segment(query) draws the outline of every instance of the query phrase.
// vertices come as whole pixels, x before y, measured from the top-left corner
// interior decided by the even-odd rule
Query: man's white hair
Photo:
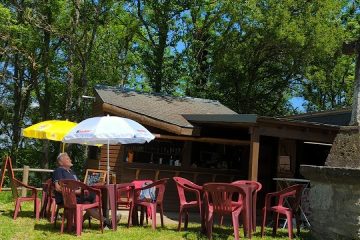
[[[64,156],[68,156],[69,155],[65,152],[60,153],[57,157],[57,162],[61,161],[61,160]]]

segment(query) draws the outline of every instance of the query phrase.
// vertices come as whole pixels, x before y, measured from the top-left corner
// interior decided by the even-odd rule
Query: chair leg
[[[129,226],[133,224],[132,222],[133,208],[134,208],[133,204],[130,204],[129,208],[129,212],[128,221],[127,227],[131,227]]]
[[[222,226],[223,224],[223,220],[224,216],[222,215],[220,215],[219,218],[220,218],[219,221],[219,226]]]
[[[293,239],[293,228],[292,217],[292,213],[290,212],[286,212],[287,223],[288,227],[288,233],[289,239]]]
[[[60,208],[55,204],[55,206],[53,208],[51,215],[51,221],[54,221],[51,223],[54,223],[54,228],[56,228],[56,223],[57,217],[59,213]],[[65,210],[63,210],[63,215],[65,214]]]
[[[279,217],[279,213],[274,213],[274,217],[273,220],[274,222],[272,235],[275,236],[278,228]]]
[[[142,206],[140,206],[140,226],[143,226],[144,220],[144,207]]]
[[[188,228],[188,223],[189,215],[187,209],[185,212],[185,219],[184,230],[187,230]]]
[[[19,210],[20,212],[21,203],[19,199],[16,200],[16,201],[14,213],[13,219],[15,220],[17,217]]]
[[[266,222],[266,212],[267,212],[265,208],[261,211],[263,212],[263,216],[261,228],[261,237],[265,236],[264,235],[264,230]]]
[[[252,228],[253,232],[256,232],[256,203],[253,207],[253,211],[252,222]]]
[[[239,240],[239,213],[233,212],[232,215],[232,219],[234,234],[235,240]]]
[[[212,236],[213,220],[213,212],[211,212],[209,211],[207,215],[206,223],[207,235],[208,239],[212,240]]]
[[[155,203],[150,205],[152,217],[152,229],[155,230],[156,228],[156,212],[157,204]]]
[[[163,212],[163,206],[164,205],[160,204],[159,203],[160,213],[161,227],[164,228]],[[156,217],[156,213],[154,216]]]
[[[83,212],[81,208],[76,208],[75,219],[76,228],[76,232],[77,236],[80,236],[82,231],[83,217]]]
[[[300,221],[301,222],[300,218],[302,218],[298,215],[300,214],[296,214],[295,218],[296,220],[297,234],[298,237],[300,234],[300,223],[301,225]]]
[[[62,235],[64,227],[64,223],[66,212],[65,208],[62,216],[62,220],[60,232]],[[56,220],[55,223],[56,225]],[[67,220],[68,222],[68,219]]]
[[[36,220],[38,221],[40,217],[40,214],[41,202],[39,198],[35,198],[35,212]]]
[[[104,228],[103,224],[104,224],[103,218],[103,214],[101,206],[99,204],[98,208],[100,219],[100,226],[102,234],[103,232],[103,226]]]
[[[178,221],[178,231],[181,231],[182,219],[183,211],[182,207],[180,207]]]
[[[56,204],[51,202],[50,205],[50,209],[49,209],[51,213],[50,216],[50,223],[55,223],[56,225],[56,219],[55,219],[58,213],[57,205]]]

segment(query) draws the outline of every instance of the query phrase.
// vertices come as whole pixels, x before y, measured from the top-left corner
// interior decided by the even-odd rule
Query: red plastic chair
[[[36,218],[36,220],[39,220],[40,214],[41,202],[37,195],[37,190],[35,187],[29,186],[23,183],[15,178],[11,178],[11,185],[13,196],[16,200],[14,214],[13,219],[15,220],[21,208],[21,203],[24,202],[30,201],[34,201],[34,211]],[[29,196],[23,197],[19,196],[18,189],[20,187],[22,187],[28,189],[26,190],[31,190],[31,195]]]
[[[121,186],[121,184],[117,184],[116,186],[116,190],[117,206],[119,210],[119,206],[123,205],[126,207],[124,208],[129,208],[128,222],[127,227],[131,227],[130,226],[132,223],[131,219],[132,217],[134,205],[133,207],[133,198],[134,185],[132,186]],[[123,195],[125,194],[126,196],[126,200],[123,200]]]
[[[253,193],[252,198],[252,211],[253,209],[252,216],[252,229],[255,233],[256,229],[256,210],[257,210],[256,206],[257,198],[257,194],[262,188],[262,184],[256,181],[246,180],[239,180],[231,183],[232,184],[236,185],[238,184],[242,185],[241,184],[251,185],[255,186],[256,189]],[[239,197],[239,201],[242,201],[241,197],[240,199]]]
[[[164,227],[163,214],[163,200],[166,184],[168,180],[168,178],[164,178],[164,179],[159,180],[152,183],[146,186],[138,188],[135,188],[135,192],[134,194],[136,198],[135,197],[134,203],[135,209],[138,205],[139,206],[145,207],[151,211],[152,223],[152,229],[155,230],[156,228],[156,217],[157,207],[161,208],[160,209],[160,212],[161,226]],[[157,188],[156,189],[156,199],[154,202],[137,198],[142,190],[149,189],[153,187]],[[140,222],[142,224],[143,220],[142,218]]]
[[[138,189],[142,187],[144,183],[153,183],[153,180],[135,180],[131,182],[134,186],[133,189],[130,187],[125,187],[117,188],[116,193],[117,191],[117,203],[118,209],[122,206],[129,209],[128,227],[132,224],[131,219],[131,217],[133,213],[134,207],[134,203],[132,198],[131,197],[132,191],[134,191],[134,189]],[[140,191],[139,193],[138,191],[133,195],[137,194],[137,196],[133,196],[134,199],[138,199]],[[142,208],[141,213],[143,216],[144,211]],[[145,219],[148,220],[148,218]],[[150,210],[149,213],[150,215]]]
[[[199,208],[200,216],[201,218],[201,197],[202,187],[184,178],[178,177],[173,177],[174,180],[176,184],[180,202],[179,219],[178,227],[178,231],[182,230],[181,229],[182,217],[185,213],[185,219],[184,228],[186,231],[188,224],[188,209],[191,208]],[[191,192],[195,194],[196,195],[196,199],[192,201],[188,201],[186,198],[185,192]]]
[[[221,216],[228,214],[232,214],[232,220],[234,231],[235,240],[239,240],[239,216],[243,208],[243,204],[238,204],[238,201],[233,201],[233,194],[237,195],[245,200],[245,193],[242,188],[232,184],[226,183],[208,183],[203,185],[203,190],[205,194],[205,199],[204,201],[206,213],[206,225],[207,235],[209,239],[213,239],[212,238],[213,217],[215,212]]]
[[[102,206],[101,199],[102,199],[101,194],[101,189],[96,189],[85,184],[81,182],[73,180],[60,180],[59,182],[63,198],[64,206],[64,211],[61,228],[61,233],[63,233],[64,219],[65,215],[67,218],[68,231],[69,231],[74,220],[76,224],[76,232],[77,236],[80,236],[82,231],[83,217],[83,211],[94,208],[99,210],[101,232],[103,232]],[[75,191],[81,188],[81,195],[89,194],[92,193],[96,194],[96,199],[94,203],[77,203],[77,200]]]
[[[263,210],[263,219],[261,231],[261,235],[264,236],[264,229],[266,222],[266,214],[268,211],[272,211],[275,213],[274,215],[273,236],[275,236],[278,226],[279,214],[286,215],[288,228],[288,235],[291,240],[293,237],[293,227],[292,220],[295,213],[297,231],[298,236],[300,232],[300,204],[302,192],[304,186],[299,184],[293,185],[280,191],[266,194],[265,203]],[[277,205],[270,206],[272,198],[278,197]]]
[[[52,180],[53,179],[49,179],[43,184],[42,199],[42,205],[41,216],[44,217],[49,217],[51,223],[55,223],[56,225],[56,214],[58,207],[57,205],[55,199],[54,192],[55,186]],[[59,207],[60,209],[62,206]]]

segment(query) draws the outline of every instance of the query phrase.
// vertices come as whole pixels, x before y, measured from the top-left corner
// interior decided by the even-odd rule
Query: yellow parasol
[[[62,141],[64,137],[71,129],[77,125],[77,123],[72,122],[65,120],[48,120],[33,125],[23,129],[22,134],[25,137],[42,139],[46,139],[56,141]],[[63,146],[63,152],[64,150],[64,144]]]

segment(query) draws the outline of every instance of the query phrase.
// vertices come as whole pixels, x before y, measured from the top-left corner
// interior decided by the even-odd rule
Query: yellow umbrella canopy
[[[42,139],[46,139],[56,141],[61,141],[64,137],[71,129],[77,125],[77,123],[72,122],[65,120],[47,120],[49,121],[44,121],[33,125],[23,129],[22,134],[25,137]]]

